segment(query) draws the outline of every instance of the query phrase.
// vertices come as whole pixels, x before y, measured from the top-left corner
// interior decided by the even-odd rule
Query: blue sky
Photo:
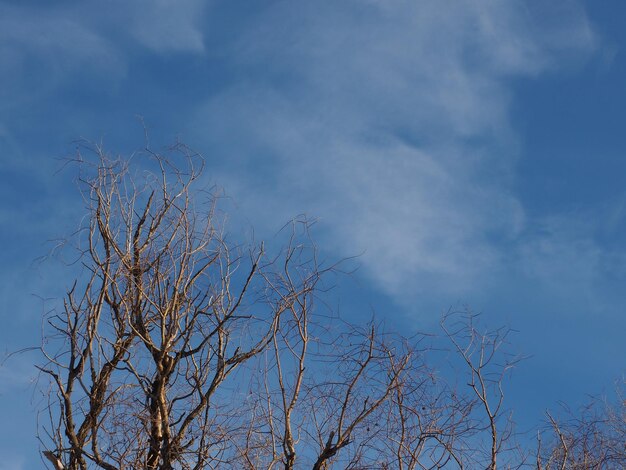
[[[341,287],[341,312],[352,319],[369,319],[372,311],[396,328],[406,331],[432,329],[443,309],[466,304],[484,315],[485,323],[515,327],[514,348],[532,357],[517,368],[510,382],[509,397],[522,425],[529,426],[560,399],[578,404],[586,394],[608,392],[625,371],[626,283],[626,35],[624,2],[531,1],[349,0],[235,2],[221,1],[113,1],[103,2],[0,1],[0,205],[2,349],[8,351],[38,344],[40,317],[71,281],[71,273],[55,260],[40,264],[34,260],[50,251],[49,240],[71,232],[81,217],[81,205],[68,172],[59,172],[59,158],[70,154],[78,137],[101,141],[113,152],[131,152],[143,144],[142,115],[155,145],[167,145],[178,137],[207,158],[209,183],[218,183],[229,197],[232,232],[254,230],[257,237],[272,237],[288,219],[303,212],[319,219],[315,236],[329,256],[342,257],[362,253],[359,272]],[[34,355],[25,354],[8,361],[0,371],[0,414],[17,424],[0,429],[0,453],[11,468],[39,468],[33,429],[38,398],[32,387]]]

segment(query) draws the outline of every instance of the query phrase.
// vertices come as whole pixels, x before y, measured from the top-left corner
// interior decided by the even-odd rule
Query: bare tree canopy
[[[538,437],[537,466],[538,470],[565,469],[574,469],[578,470],[593,469],[621,469],[626,467],[626,401],[621,394],[621,387],[618,391],[618,401],[617,405],[603,400],[593,399],[576,412],[564,406],[565,410],[564,416],[559,420],[548,412],[548,429]]]
[[[51,386],[40,435],[46,464],[57,470],[116,469],[326,469],[517,468],[529,463],[528,456],[516,446],[510,417],[504,405],[503,379],[518,359],[505,354],[507,330],[480,331],[469,313],[445,315],[441,326],[455,356],[464,366],[461,387],[449,386],[426,362],[431,347],[427,336],[414,335],[409,339],[387,332],[374,322],[361,326],[350,325],[320,308],[338,265],[324,263],[310,237],[308,220],[296,220],[286,229],[284,246],[270,254],[263,244],[242,245],[228,238],[215,196],[200,186],[204,160],[180,144],[161,154],[147,150],[130,158],[111,157],[95,145],[75,158],[87,214],[74,239],[79,251],[77,279],[68,290],[62,308],[46,317],[44,360],[39,367]],[[570,438],[569,428],[552,421],[557,440],[536,454],[539,468],[575,468],[568,463],[585,445]],[[612,431],[607,442],[616,466],[624,462],[624,447],[615,443],[624,436],[623,414],[620,429]],[[597,429],[584,423],[585,434],[595,439]]]

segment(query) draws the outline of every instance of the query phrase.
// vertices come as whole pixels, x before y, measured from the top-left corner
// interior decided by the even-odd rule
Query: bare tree
[[[313,286],[301,284],[277,294],[265,281],[265,271],[270,268],[262,245],[245,250],[227,243],[218,222],[213,197],[199,211],[191,192],[202,168],[202,160],[179,145],[174,150],[185,162],[184,171],[159,154],[148,152],[156,172],[134,173],[127,160],[110,158],[99,148],[95,148],[95,162],[77,156],[81,172],[79,182],[88,208],[87,224],[78,235],[82,250],[80,261],[86,272],[67,293],[63,312],[49,317],[50,340],[59,339],[60,350],[45,349],[48,361],[42,368],[56,386],[56,407],[51,409],[52,423],[47,436],[53,445],[48,450],[69,469],[84,469],[93,464],[103,468],[172,468],[177,465],[200,469],[226,451],[230,442],[224,428],[231,416],[223,409],[214,414],[212,403],[220,387],[240,366],[265,349],[271,342],[282,315]],[[312,277],[322,273],[314,266]]]
[[[505,350],[510,332],[509,328],[500,328],[493,330],[481,331],[476,321],[477,316],[470,311],[463,312],[450,312],[443,317],[441,326],[447,337],[453,345],[456,352],[464,364],[468,377],[467,386],[471,389],[473,412],[469,416],[469,422],[477,414],[479,415],[471,425],[485,436],[472,446],[473,466],[493,470],[498,467],[499,456],[506,456],[506,468],[520,467],[526,461],[513,436],[513,423],[510,411],[506,410],[504,406],[505,393],[503,388],[507,374],[523,359],[517,355],[512,355]],[[488,443],[485,450],[482,444],[483,440]]]
[[[202,169],[202,160],[182,146],[176,146],[172,157],[184,160],[183,170],[170,159],[149,151],[135,159],[149,157],[153,171],[138,172],[125,159],[108,157],[100,147],[91,148],[89,158],[78,154],[79,182],[88,210],[85,225],[77,235],[84,272],[67,293],[62,311],[49,316],[45,353],[47,361],[39,367],[50,378],[54,389],[49,406],[50,424],[44,429],[45,455],[55,468],[211,468],[245,459],[252,468],[262,455],[269,456],[269,466],[279,461],[291,469],[295,460],[293,417],[302,387],[311,306],[322,277],[333,269],[318,264],[315,247],[296,240],[296,233],[278,256],[269,259],[262,244],[245,248],[227,242],[215,208],[216,198],[193,190]],[[329,416],[340,409],[338,421],[317,422],[320,442],[313,468],[321,468],[351,441],[354,430],[390,395],[407,360],[389,353],[373,327],[351,354],[343,354],[346,364],[341,401],[327,402]],[[258,413],[259,399],[252,400],[236,390],[243,380],[234,375],[247,362],[252,376],[269,351],[274,356],[263,371],[268,402],[265,419],[252,419],[250,413]],[[358,394],[362,382],[377,365],[376,374],[389,373],[375,397],[364,398]],[[272,402],[274,383],[280,387],[279,406]],[[298,367],[292,371],[285,354],[297,359]],[[310,395],[325,386],[308,386]],[[278,439],[281,451],[273,449]]]
[[[626,401],[623,394],[624,383],[618,388],[615,403],[608,400],[595,398],[576,412],[563,405],[563,417],[559,419],[547,411],[548,429],[538,435],[537,470],[570,469],[578,470],[597,469],[622,469],[626,467]]]
[[[147,150],[128,159],[109,157],[100,146],[90,146],[73,160],[79,170],[78,183],[87,207],[83,225],[75,236],[81,270],[66,294],[62,307],[47,315],[41,372],[50,380],[46,425],[41,427],[40,438],[47,463],[57,470],[116,469],[305,468],[320,469],[439,468],[496,468],[498,455],[510,453],[511,427],[504,412],[502,380],[515,361],[496,362],[507,332],[500,330],[479,334],[472,317],[446,316],[441,326],[469,376],[468,386],[450,386],[428,365],[429,337],[420,334],[409,339],[389,333],[374,322],[362,327],[348,325],[323,308],[323,294],[329,287],[328,278],[339,266],[322,262],[308,233],[309,221],[295,220],[283,246],[271,257],[263,244],[240,245],[229,239],[214,194],[197,188],[204,160],[181,144],[173,147],[165,155]]]

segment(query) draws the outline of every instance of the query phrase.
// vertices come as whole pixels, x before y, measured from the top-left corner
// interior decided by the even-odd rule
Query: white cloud
[[[63,11],[45,10],[46,14],[26,8],[16,8],[0,4],[0,82],[6,99],[11,100],[22,98],[26,88],[30,98],[36,97],[58,85],[60,81],[90,72],[94,79],[99,82],[105,70],[107,78],[123,76],[124,72],[123,63],[112,44],[82,22]]]
[[[326,220],[327,236],[323,242],[344,255],[367,250],[361,261],[369,275],[391,294],[406,298],[431,289],[462,294],[478,286],[501,268],[503,253],[499,240],[513,241],[524,228],[524,211],[510,189],[518,156],[516,138],[508,120],[510,93],[506,81],[513,76],[531,76],[557,68],[562,57],[586,57],[596,43],[582,11],[571,3],[564,24],[543,26],[523,2],[350,2],[301,4],[282,3],[267,12],[234,48],[233,55],[240,68],[253,67],[255,79],[243,79],[210,102],[196,119],[226,153],[222,181],[248,211],[252,223],[273,226],[303,210]]]
[[[157,52],[189,52],[200,53],[204,52],[203,34],[198,24],[206,2],[199,0],[139,0],[132,2],[120,2],[118,13],[121,17],[124,12],[130,13],[129,30],[134,37],[143,45]]]
[[[19,455],[14,455],[12,449],[3,449],[2,454],[2,459],[0,459],[0,470],[21,470],[25,468],[24,466],[25,458]]]
[[[579,313],[590,314],[605,314],[614,310],[621,292],[620,287],[626,278],[626,252],[619,248],[611,248],[601,242],[603,229],[607,219],[611,223],[609,213],[613,210],[601,210],[596,207],[593,211],[580,211],[576,213],[552,215],[535,221],[518,242],[515,255],[519,261],[517,267],[528,280],[537,284],[543,295],[559,300],[560,304],[577,306]],[[570,309],[564,309],[561,313],[571,315]]]
[[[510,77],[532,77],[589,56],[598,43],[578,2],[464,1],[348,1],[276,2],[247,25],[234,44],[224,44],[223,58],[229,53],[232,69],[240,72],[239,79],[209,102],[193,120],[204,138],[208,132],[226,158],[220,180],[246,210],[254,225],[274,228],[302,210],[323,218],[327,233],[323,242],[344,256],[364,251],[364,269],[391,295],[438,289],[464,294],[500,270],[505,253],[497,242],[515,240],[526,224],[523,208],[512,192],[518,143],[509,122]],[[0,66],[11,74],[1,81],[16,86],[23,95],[25,88],[15,77],[41,75],[43,84],[29,100],[86,69],[94,79],[124,74],[128,46],[135,42],[157,53],[205,52],[200,18],[207,4],[198,0],[178,2],[141,0],[88,6],[64,6],[44,10],[46,15],[29,8],[0,7]],[[5,85],[6,97],[20,95]],[[23,106],[25,97],[13,98]]]
[[[0,396],[5,395],[9,392],[13,392],[17,389],[22,392],[32,386],[36,379],[37,371],[33,365],[32,356],[28,357],[23,354],[19,354],[6,358],[7,351],[2,351],[0,357]]]
[[[200,24],[207,3],[200,0],[138,0],[131,2],[113,2],[48,5],[36,8],[25,5],[16,6],[0,5],[0,96],[4,108],[24,106],[31,102],[35,102],[61,85],[80,78],[82,88],[96,87],[101,88],[104,83],[111,84],[126,76],[129,53],[133,45],[138,44],[160,54],[185,52],[204,53],[204,37]]]

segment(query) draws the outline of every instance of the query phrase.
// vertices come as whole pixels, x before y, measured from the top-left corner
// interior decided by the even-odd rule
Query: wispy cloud
[[[518,261],[517,267],[525,277],[539,286],[538,295],[545,295],[557,300],[559,304],[567,307],[562,309],[561,314],[572,316],[572,306],[577,308],[579,314],[614,314],[616,304],[621,293],[620,287],[626,279],[626,253],[620,246],[612,247],[604,241],[602,232],[607,230],[606,223],[610,218],[607,211],[596,208],[589,210],[547,216],[534,221],[533,226],[527,230],[517,243],[515,255]],[[613,232],[613,228],[608,227],[609,232]]]
[[[37,371],[33,365],[32,356],[25,353],[17,354],[7,357],[7,350],[0,352],[0,396],[4,395],[12,389],[18,388],[21,390],[26,390],[30,388],[36,379]]]
[[[21,456],[16,455],[12,455],[13,453],[11,449],[3,449],[2,455],[3,455],[2,459],[0,462],[0,470],[21,470],[25,468],[24,463],[25,459]]]
[[[149,1],[139,0],[132,2],[113,1],[99,4],[71,3],[50,4],[45,6],[13,5],[0,4],[0,96],[4,108],[24,106],[36,102],[60,86],[80,81],[81,89],[97,88],[123,79],[126,75],[133,48],[143,48],[157,54],[167,54],[185,52],[200,54],[204,52],[204,37],[200,23],[207,3],[197,0],[172,1],[168,0]]]
[[[89,76],[92,82],[98,84],[102,83],[102,77],[121,77],[124,73],[124,65],[113,45],[78,18],[74,18],[61,9],[56,10],[44,8],[40,11],[32,8],[0,5],[0,97],[2,102],[0,110],[31,105],[61,84],[66,80]]]
[[[511,79],[558,72],[560,67],[583,62],[599,44],[579,2],[477,2],[352,0],[309,2],[277,2],[251,12],[247,18],[231,18],[241,33],[225,39],[219,52],[231,80],[207,103],[181,106],[180,112],[191,116],[188,127],[197,130],[195,141],[212,143],[223,157],[214,165],[220,182],[234,195],[256,227],[277,228],[289,217],[304,211],[323,219],[324,243],[341,255],[361,254],[364,271],[390,294],[400,298],[431,290],[462,295],[501,273],[507,263],[528,264],[533,257],[528,253],[548,242],[535,236],[515,189],[519,142],[509,120],[512,95]],[[131,56],[141,50],[160,54],[205,53],[207,3],[198,0],[141,2],[113,2],[112,7],[69,5],[41,9],[0,6],[0,64],[7,75],[1,79],[7,96],[4,106],[20,106],[82,73],[85,82],[123,78]],[[594,243],[579,242],[594,258]],[[31,80],[31,97],[23,83]]]
[[[242,71],[241,79],[210,102],[195,120],[205,126],[200,130],[226,151],[222,178],[256,224],[275,223],[301,210],[324,217],[327,238],[323,241],[344,255],[364,251],[362,262],[366,272],[390,294],[406,298],[430,289],[464,294],[501,270],[504,251],[526,229],[524,209],[512,189],[519,144],[508,118],[511,95],[508,79],[557,70],[561,61],[587,57],[597,43],[582,10],[574,3],[562,3],[564,23],[543,26],[539,11],[531,11],[524,2],[371,2],[322,2],[307,6],[282,3],[267,11],[234,47],[233,55]],[[256,71],[255,80],[246,79],[248,69]]]
[[[117,21],[127,24],[127,31],[144,46],[158,53],[166,53],[187,52],[200,53],[204,52],[204,41],[201,26],[202,15],[208,2],[200,0],[139,0],[131,2],[114,2],[119,8],[115,9]]]
[[[60,69],[68,67],[75,68],[88,63],[98,67],[110,67],[115,59],[115,55],[109,42],[81,22],[74,19],[63,10],[46,10],[40,11],[30,8],[19,8],[6,5],[0,5],[0,41],[2,45],[3,73],[15,73],[16,69],[5,65],[19,66],[29,60],[28,54],[36,55],[36,59],[48,61]]]

